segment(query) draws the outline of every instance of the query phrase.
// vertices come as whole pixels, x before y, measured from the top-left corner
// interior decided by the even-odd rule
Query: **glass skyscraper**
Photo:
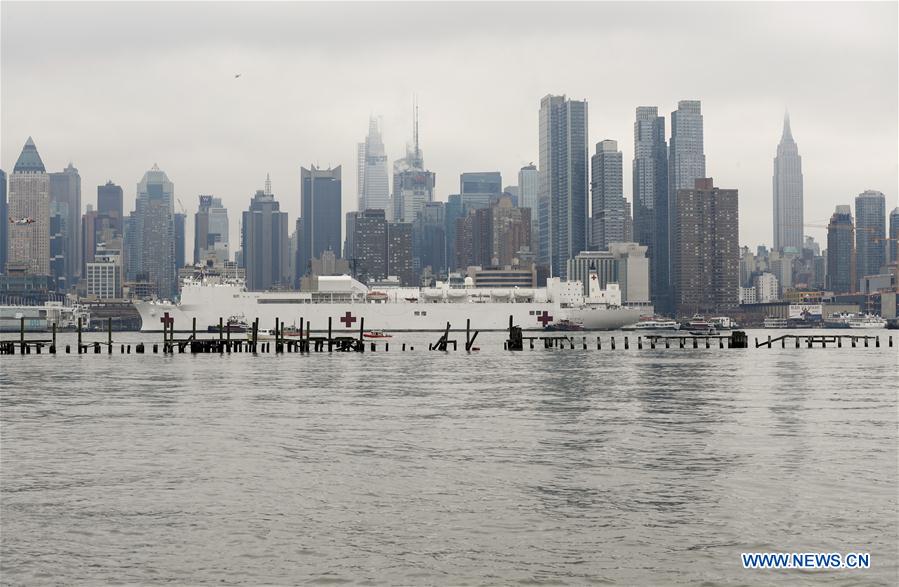
[[[565,95],[559,96],[547,95],[542,99],[539,114],[539,240],[538,258],[540,264],[548,267],[551,276],[567,279],[567,261],[587,249],[588,187],[588,134],[587,101],[568,100]]]
[[[647,255],[650,260],[650,293],[653,304],[661,312],[670,312],[669,291],[669,218],[668,195],[668,151],[665,136],[665,118],[658,115],[658,107],[637,107],[634,128],[634,158],[632,167],[634,240],[647,247]]]
[[[886,216],[886,207],[884,194],[878,191],[868,190],[856,196],[855,205],[857,272],[857,278],[861,278],[867,275],[879,274],[882,266],[886,264],[885,230]]]

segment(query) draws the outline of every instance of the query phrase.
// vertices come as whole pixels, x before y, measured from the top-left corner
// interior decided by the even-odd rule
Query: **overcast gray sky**
[[[679,99],[702,100],[708,173],[720,186],[740,189],[740,243],[752,245],[772,242],[772,162],[787,107],[803,161],[806,223],[825,225],[836,204],[848,204],[865,188],[884,191],[889,209],[898,204],[897,103],[897,3],[501,3],[497,4],[389,3],[342,4],[294,3],[1,3],[2,33],[0,123],[2,127],[2,168],[10,171],[27,136],[32,135],[49,170],[61,170],[70,160],[80,169],[84,204],[96,202],[96,186],[110,179],[124,187],[126,213],[133,208],[135,185],[154,162],[167,172],[191,219],[200,193],[221,196],[230,212],[232,240],[237,238],[239,214],[270,171],[275,194],[293,222],[299,211],[299,166],[343,164],[344,211],[355,208],[355,144],[364,139],[369,113],[382,115],[389,160],[399,158],[411,136],[411,99],[418,94],[425,165],[437,173],[437,199],[457,192],[460,171],[501,170],[505,185],[516,184],[519,167],[537,159],[539,99],[549,92],[589,101],[590,146],[605,138],[617,139],[625,157],[625,196],[630,200],[634,109],[641,105],[657,105],[667,118]],[[820,242],[826,231],[807,227]]]

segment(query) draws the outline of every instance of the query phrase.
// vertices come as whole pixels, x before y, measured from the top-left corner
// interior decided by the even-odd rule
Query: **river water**
[[[504,353],[501,333],[480,334],[477,353],[426,351],[437,334],[396,336],[388,353],[300,355],[119,355],[3,356],[0,360],[0,576],[4,584],[270,584],[321,583],[390,584],[603,583],[629,585],[694,584],[897,584],[897,524],[897,390],[899,350],[885,346],[887,331],[880,331],[882,348],[772,349],[632,349],[601,350],[544,350]],[[744,570],[741,552],[871,552],[871,569],[831,571]],[[162,336],[115,332],[115,341],[157,340]],[[74,343],[74,335],[64,334],[59,344]],[[399,352],[402,341],[416,350]]]

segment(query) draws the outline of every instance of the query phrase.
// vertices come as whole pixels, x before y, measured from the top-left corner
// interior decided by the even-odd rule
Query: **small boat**
[[[887,320],[886,329],[895,330],[899,330],[899,319],[895,318],[894,318]]]
[[[363,333],[363,338],[376,339],[383,339],[392,338],[392,335],[382,330],[370,330],[372,331],[367,331]]]
[[[785,318],[771,317],[766,317],[764,320],[764,328],[781,329],[790,327],[789,320]]]
[[[869,329],[874,328],[885,328],[888,322],[883,318],[879,316],[866,314],[859,314],[849,319],[849,327],[854,329],[859,328]]]
[[[544,326],[544,331],[584,331],[583,323],[571,321],[566,319],[563,319],[556,322],[551,323]]]
[[[231,316],[224,324],[222,331],[224,332],[237,333],[245,333],[250,327],[243,316]],[[207,332],[212,333],[218,333],[220,328],[218,324],[208,325]]]
[[[714,317],[709,319],[709,321],[716,329],[721,330],[731,330],[739,327],[738,326],[737,322],[729,317],[725,316],[720,316],[718,317]]]
[[[694,315],[692,319],[687,323],[686,327],[690,334],[699,336],[706,335],[715,335],[717,332],[713,324],[700,315]]]

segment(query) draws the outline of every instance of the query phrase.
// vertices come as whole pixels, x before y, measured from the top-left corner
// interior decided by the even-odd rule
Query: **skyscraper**
[[[881,268],[885,264],[885,237],[886,207],[884,194],[878,191],[867,190],[857,196],[855,200],[856,245],[857,261],[857,278],[880,273]]]
[[[247,289],[255,291],[264,291],[276,286],[288,286],[290,255],[288,249],[288,213],[280,211],[280,205],[271,192],[269,180],[265,190],[257,190],[250,203],[249,209],[242,214],[242,257],[246,272]]]
[[[677,191],[683,189],[693,190],[695,179],[706,177],[703,132],[703,120],[700,101],[690,100],[678,101],[678,109],[671,113],[671,135],[669,145],[669,172],[668,176],[669,184],[669,213],[677,208]]]
[[[7,189],[7,179],[6,172],[0,169],[0,275],[5,274],[6,270],[7,250],[7,235],[9,223],[8,220]]]
[[[588,191],[587,102],[570,100],[565,96],[546,95],[541,101],[539,116],[539,262],[548,267],[552,276],[566,278],[568,260],[587,248],[586,230],[588,211]]]
[[[7,272],[15,269],[22,270],[31,275],[50,275],[50,180],[40,156],[31,137],[28,138],[9,178],[8,196],[8,209],[9,218],[3,221],[9,222],[7,264]]]
[[[195,264],[204,262],[212,256],[218,263],[229,260],[229,228],[227,210],[222,204],[221,199],[210,195],[200,195],[198,210],[195,214],[194,245],[193,259]],[[290,265],[294,265],[291,260]]]
[[[773,185],[773,210],[774,250],[791,248],[801,252],[803,241],[803,180],[801,168],[801,158],[791,132],[789,114],[785,115],[782,135],[774,162]]]
[[[110,180],[105,185],[97,187],[97,213],[102,216],[109,218],[112,224],[121,235],[123,228],[123,191],[121,187],[115,184]]]
[[[53,268],[52,273],[57,283],[57,289],[64,292],[75,286],[80,278],[82,265],[81,179],[77,169],[70,163],[62,172],[50,174],[51,253]]]
[[[446,249],[446,264],[451,271],[457,267],[456,260],[456,231],[457,221],[463,217],[463,208],[460,194],[453,194],[448,196],[445,208],[445,227]]]
[[[447,269],[446,257],[445,206],[444,202],[428,202],[413,222],[413,264],[418,272],[430,266],[432,273],[439,275],[446,273]]]
[[[604,140],[596,144],[596,152],[591,159],[591,177],[593,232],[590,245],[596,250],[608,250],[608,244],[614,242],[619,243],[625,241],[626,208],[623,193],[623,171],[622,154],[614,140]]]
[[[175,213],[173,217],[174,227],[174,267],[177,276],[177,271],[185,265],[186,229],[186,213]]]
[[[532,225],[531,230],[532,248],[537,249],[536,245],[539,241],[538,227],[539,195],[539,174],[534,164],[530,164],[521,168],[518,175],[519,197],[518,207],[531,209],[531,213]]]
[[[460,194],[462,198],[462,204],[465,209],[487,208],[490,204],[502,194],[502,182],[501,173],[497,171],[491,172],[465,172],[460,175]]]
[[[148,280],[154,286],[159,297],[165,299],[173,299],[177,294],[177,283],[175,265],[174,198],[174,186],[165,173],[155,163],[138,184],[135,208],[130,220],[130,227],[126,227],[126,266],[130,273],[128,280],[135,280],[138,274],[146,274]]]
[[[358,210],[375,209],[387,210],[389,205],[389,184],[386,153],[383,143],[378,121],[375,117],[371,117],[369,123],[369,131],[365,141],[357,144],[358,164],[357,176],[358,184]]]
[[[386,251],[388,276],[397,276],[403,286],[415,286],[416,282],[413,263],[413,228],[412,223],[404,222],[389,222],[387,226],[387,244]]]
[[[888,245],[890,252],[890,264],[899,264],[899,207],[895,207],[891,212],[889,222],[890,227],[889,231],[891,240],[888,241]]]
[[[378,209],[367,209],[348,213],[347,229],[353,233],[346,238],[348,244],[346,254],[355,277],[364,283],[386,279],[387,263],[387,222],[384,210]]]
[[[432,202],[436,179],[436,174],[424,168],[422,151],[419,144],[418,125],[418,112],[416,107],[414,112],[413,129],[413,145],[407,145],[406,157],[394,161],[394,186],[392,206],[392,220],[396,222],[413,222],[416,216],[428,202]]]
[[[320,258],[322,251],[331,250],[339,259],[341,252],[341,222],[342,218],[341,205],[341,166],[331,169],[320,169],[312,165],[309,169],[301,168],[301,216],[303,220],[303,243],[301,247],[301,267],[297,267],[297,274],[301,277],[307,273],[310,261],[314,258]]]
[[[665,118],[658,115],[657,107],[643,107],[636,108],[636,120],[634,126],[634,158],[632,166],[633,196],[633,239],[646,247],[650,265],[650,297],[657,311],[667,313],[673,311],[669,294],[669,217],[668,194],[668,154],[665,136]]]
[[[736,307],[739,303],[740,252],[739,243],[738,193],[736,189],[723,189],[715,187],[711,178],[697,178],[693,189],[679,189],[672,219],[672,281],[677,314],[690,316],[694,313],[717,312]]]
[[[827,251],[826,288],[836,294],[851,293],[856,290],[856,276],[855,231],[850,206],[846,205],[838,205],[829,222],[827,236]]]

